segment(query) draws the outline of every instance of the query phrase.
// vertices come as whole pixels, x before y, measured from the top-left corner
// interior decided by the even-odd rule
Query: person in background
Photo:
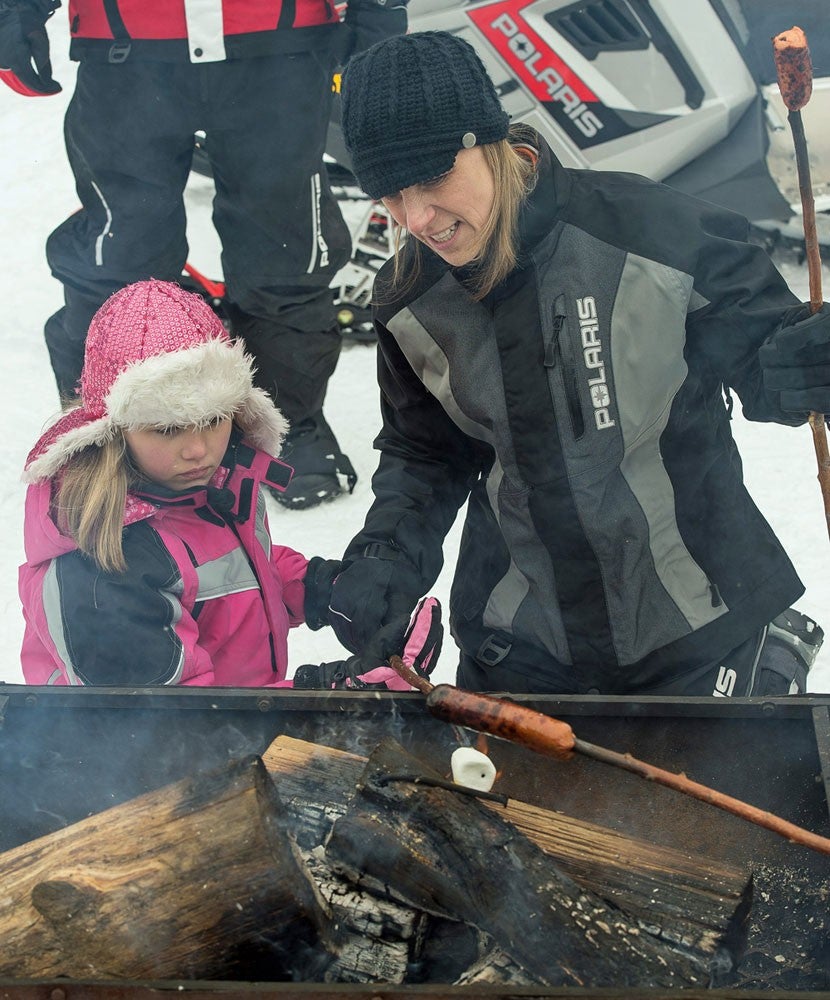
[[[329,186],[323,156],[332,101],[333,71],[353,50],[406,27],[405,1],[350,0],[342,23],[331,0],[210,0],[196,5],[183,0],[69,0],[70,56],[81,64],[65,121],[65,142],[82,207],[52,233],[45,249],[51,271],[64,287],[64,306],[46,322],[45,335],[59,394],[69,404],[74,398],[83,360],[84,338],[93,315],[109,295],[126,284],[149,278],[179,281],[188,252],[183,194],[194,152],[194,133],[202,130],[216,188],[213,219],[222,244],[222,263],[230,323],[256,360],[256,383],[278,402],[290,425],[284,450],[296,470],[291,485],[276,498],[291,509],[312,506],[353,489],[357,476],[322,414],[326,390],[342,344],[329,282],[350,256],[350,235]],[[42,97],[62,90],[52,75],[45,24],[61,0],[0,0],[0,79],[21,95]]]
[[[314,626],[322,622],[331,586],[326,561],[271,542],[262,488],[286,489],[293,470],[277,458],[286,423],[265,392],[252,384],[252,361],[240,342],[232,343],[221,322],[203,299],[174,284],[152,280],[131,285],[114,294],[94,316],[87,338],[79,401],[44,433],[26,460],[25,559],[18,582],[25,620],[21,667],[27,684],[147,686],[174,685],[288,687],[288,629],[305,621]],[[440,608],[429,598],[411,620],[395,622],[378,637],[368,657],[298,668],[300,687],[407,687],[384,662],[395,651],[425,674],[434,664],[440,644]]]
[[[801,692],[824,633],[817,624],[791,607],[804,590],[782,546],[748,494],[729,424],[734,391],[748,419],[802,425],[809,411],[830,412],[830,306],[809,316],[761,248],[748,244],[745,219],[636,175],[564,168],[532,128],[510,124],[481,62],[466,41],[441,31],[384,40],[351,60],[344,73],[342,123],[355,174],[368,195],[382,200],[406,238],[378,276],[375,292],[382,416],[373,504],[334,581],[329,618],[342,643],[358,650],[385,620],[410,610],[440,573],[443,539],[464,503],[467,509],[450,602],[451,631],[460,649],[457,684],[471,689],[574,694],[736,696]]]

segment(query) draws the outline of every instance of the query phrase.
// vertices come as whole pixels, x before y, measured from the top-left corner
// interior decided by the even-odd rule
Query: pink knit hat
[[[91,445],[101,445],[113,438],[117,429],[203,426],[218,418],[233,417],[253,445],[273,455],[278,455],[288,424],[264,391],[252,385],[253,363],[240,342],[233,342],[218,317],[200,296],[184,291],[179,285],[152,279],[127,286],[110,297],[93,317],[86,340],[84,365],[80,383],[81,405],[64,414],[43,435],[27,457],[23,479],[29,483],[52,477],[73,454]]]

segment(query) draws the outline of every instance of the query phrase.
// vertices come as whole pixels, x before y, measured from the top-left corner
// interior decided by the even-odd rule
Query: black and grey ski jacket
[[[777,410],[764,394],[756,352],[798,302],[764,252],[746,242],[746,220],[636,175],[565,169],[544,148],[536,186],[521,217],[522,264],[485,301],[475,302],[451,267],[421,247],[425,265],[414,289],[376,308],[383,428],[376,442],[382,456],[373,483],[376,499],[346,558],[386,553],[405,557],[419,569],[426,592],[440,571],[442,542],[464,500],[468,507],[451,597],[451,629],[465,654],[493,664],[509,648],[506,664],[540,682],[527,690],[544,690],[546,670],[556,691],[567,676],[574,691],[626,692],[698,668],[734,648],[797,599],[804,590],[788,558],[743,485],[741,462],[731,434],[724,390],[735,390],[749,419],[793,424],[799,421]]]

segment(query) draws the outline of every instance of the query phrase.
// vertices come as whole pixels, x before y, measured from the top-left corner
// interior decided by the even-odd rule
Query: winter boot
[[[353,491],[357,476],[349,459],[341,451],[333,433],[320,412],[293,424],[286,438],[280,458],[294,468],[294,475],[285,491],[273,493],[279,503],[288,508],[301,509],[312,507],[335,498],[341,494],[342,488],[339,475],[346,479],[349,494]]]

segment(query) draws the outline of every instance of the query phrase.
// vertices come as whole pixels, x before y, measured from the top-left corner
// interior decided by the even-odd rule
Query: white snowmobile
[[[770,35],[793,26],[790,18],[804,16],[804,27],[824,25],[823,0],[767,5],[759,0],[628,0],[496,0],[458,4],[458,0],[410,0],[409,30],[449,30],[473,44],[495,83],[505,108],[514,120],[528,122],[540,132],[566,166],[633,171],[744,214],[770,246],[783,239],[801,242],[800,205],[793,151],[784,107],[774,80]],[[369,207],[353,233],[355,253],[337,279],[343,326],[361,327],[375,270],[392,251],[382,208]],[[803,111],[811,146],[816,207],[830,210],[830,152],[824,126],[830,101],[830,77],[816,80],[812,102]],[[330,128],[328,150],[333,160],[331,175],[343,197],[355,196],[349,185],[349,159],[335,114]],[[819,219],[819,239],[830,245],[830,216]],[[806,115],[815,108],[816,127],[811,133]],[[826,31],[820,31],[818,43],[826,47]]]
[[[463,4],[454,0],[409,0],[409,30],[449,30],[473,44],[496,85],[504,106],[513,119],[536,127],[565,166],[637,172],[746,215],[769,246],[785,238],[801,245],[800,204],[792,143],[774,74],[770,35],[788,29],[799,16],[811,45],[814,68],[828,74],[815,82],[813,98],[803,112],[811,147],[816,208],[830,209],[830,151],[825,126],[830,98],[827,31],[815,31],[811,39],[809,26],[824,27],[827,0],[582,0],[488,0]],[[367,201],[364,210],[344,212],[352,224],[353,256],[335,280],[341,327],[348,338],[371,339],[368,308],[373,276],[393,250],[388,219],[382,207]],[[339,126],[339,106],[336,100],[327,149],[330,176],[338,196],[343,202],[364,198],[349,171],[349,159]],[[820,218],[819,240],[830,245],[830,215]],[[816,116],[812,130],[807,115]]]

